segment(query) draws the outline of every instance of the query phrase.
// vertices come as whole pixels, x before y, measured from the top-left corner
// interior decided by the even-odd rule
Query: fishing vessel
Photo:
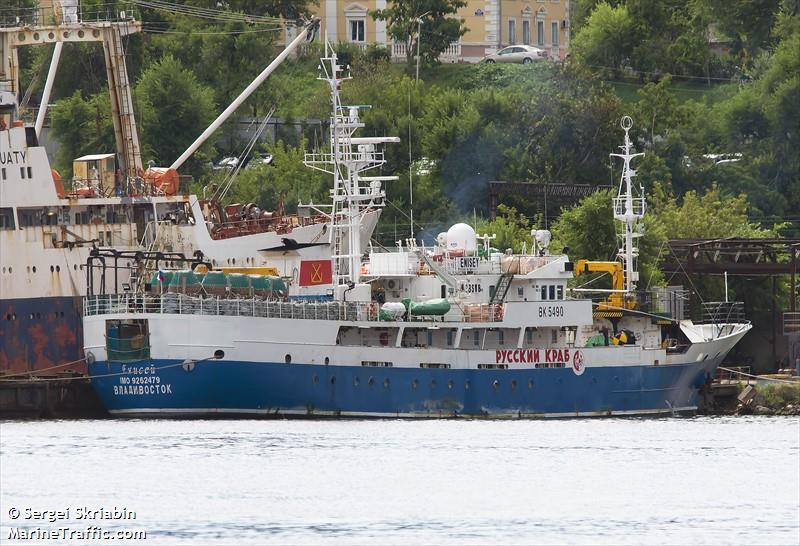
[[[631,118],[623,119],[624,143],[616,157],[624,162],[619,191],[609,208],[619,227],[619,260],[611,262],[572,261],[566,254],[550,254],[550,233],[543,229],[532,232],[531,253],[500,252],[491,247],[492,235],[479,236],[468,224],[455,224],[429,247],[409,238],[390,250],[360,245],[359,226],[366,214],[384,205],[383,178],[368,175],[383,164],[382,146],[395,140],[353,136],[362,126],[358,107],[342,105],[338,90],[347,76],[330,50],[320,64],[332,98],[330,152],[307,155],[307,165],[333,173],[330,260],[320,260],[309,274],[331,273],[330,301],[291,301],[293,285],[266,290],[220,277],[206,286],[209,273],[188,269],[178,272],[154,271],[150,291],[137,294],[89,294],[84,303],[85,348],[93,385],[107,409],[115,416],[205,416],[504,417],[638,415],[696,411],[699,393],[731,348],[751,329],[748,321],[731,319],[730,310],[703,324],[686,319],[680,292],[666,288],[648,293],[637,290],[637,244],[646,207],[643,189],[634,187],[631,163],[636,157],[629,136]],[[599,295],[569,288],[571,278],[596,271],[611,272],[614,285]]]
[[[0,347],[0,374],[15,374],[45,370],[86,372],[82,348],[81,300],[87,284],[85,265],[94,247],[110,247],[120,252],[148,251],[166,267],[176,256],[200,254],[216,268],[263,268],[269,264],[277,274],[298,278],[304,261],[328,256],[328,216],[306,205],[289,215],[285,210],[263,211],[253,204],[222,205],[219,201],[188,194],[189,178],[178,173],[185,160],[222,124],[263,80],[309,35],[303,31],[170,167],[143,168],[132,98],[126,69],[123,38],[141,30],[141,24],[129,16],[111,21],[80,21],[77,14],[36,12],[36,18],[0,26]],[[105,54],[116,140],[116,151],[82,156],[73,161],[73,179],[65,181],[51,166],[41,139],[47,106],[64,42],[102,42]],[[18,48],[51,44],[55,49],[35,124],[25,122],[20,96]],[[116,286],[136,292],[138,279],[130,268],[117,269]],[[377,222],[377,214],[370,214],[362,225],[362,237],[367,241]],[[315,20],[306,25],[307,32],[319,23]]]

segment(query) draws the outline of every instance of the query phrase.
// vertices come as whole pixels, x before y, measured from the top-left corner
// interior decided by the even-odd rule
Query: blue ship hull
[[[93,385],[107,409],[117,415],[205,416],[210,415],[275,415],[407,417],[444,417],[461,416],[484,417],[616,415],[653,414],[692,411],[697,408],[699,391],[716,365],[710,361],[678,365],[591,367],[578,377],[568,368],[512,370],[383,368],[224,361],[202,361],[189,365],[173,360],[145,360],[136,362],[96,362],[90,365]]]

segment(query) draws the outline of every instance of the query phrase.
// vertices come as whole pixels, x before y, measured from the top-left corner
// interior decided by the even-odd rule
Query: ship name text
[[[22,151],[10,151],[6,152],[0,152],[0,165],[6,165],[24,163],[26,160],[26,152]]]
[[[570,359],[570,349],[511,349],[507,350],[496,350],[496,363],[567,363]]]

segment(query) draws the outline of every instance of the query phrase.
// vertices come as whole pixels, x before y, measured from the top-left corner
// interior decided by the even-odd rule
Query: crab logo
[[[573,358],[573,364],[572,368],[574,373],[579,376],[583,374],[585,370],[585,366],[584,359],[583,355],[581,351],[575,351]]]

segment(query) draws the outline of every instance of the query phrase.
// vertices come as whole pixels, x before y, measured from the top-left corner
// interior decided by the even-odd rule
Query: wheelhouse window
[[[9,207],[5,208],[0,208],[0,229],[5,230],[11,230],[15,229],[14,220],[13,209]]]

